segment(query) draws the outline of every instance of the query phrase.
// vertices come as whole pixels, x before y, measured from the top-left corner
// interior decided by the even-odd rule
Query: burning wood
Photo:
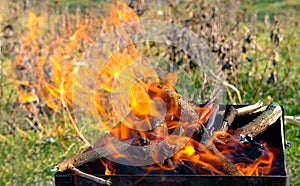
[[[201,174],[240,175],[252,175],[254,171],[246,174],[240,163],[234,163],[235,160],[230,158],[230,155],[236,153],[226,151],[227,146],[236,145],[236,147],[244,148],[244,141],[240,142],[241,135],[251,135],[254,137],[265,130],[275,122],[281,115],[281,108],[275,103],[271,103],[264,112],[251,122],[244,126],[234,131],[232,135],[228,133],[224,133],[224,127],[211,136],[207,130],[206,125],[209,118],[215,105],[211,104],[202,107],[193,105],[183,100],[181,96],[164,85],[153,84],[148,87],[148,93],[151,98],[158,97],[162,99],[167,104],[166,114],[164,118],[149,119],[151,127],[149,131],[138,131],[129,128],[121,122],[112,129],[109,134],[106,134],[97,141],[93,148],[81,154],[66,159],[59,163],[56,168],[59,171],[64,171],[69,168],[82,176],[87,177],[87,175],[77,171],[77,167],[88,162],[93,162],[98,159],[111,156],[124,158],[128,161],[155,161],[155,164],[140,167],[146,170],[154,170],[158,169],[173,170],[181,164],[189,166],[195,171]],[[263,107],[260,102],[254,105],[231,110],[229,114],[234,116],[254,113]],[[127,117],[126,122],[130,121],[134,124],[142,124],[137,116],[131,113]],[[118,174],[118,168],[108,159],[106,163],[110,165],[110,169],[115,169],[114,173]],[[133,146],[143,146],[142,150],[133,151],[128,149]],[[254,172],[259,170],[259,162],[255,161],[255,167]],[[173,129],[181,125],[179,131],[174,133]],[[268,162],[264,161],[268,166],[272,166],[272,159]],[[102,184],[110,184],[110,182],[100,179]],[[251,159],[244,155],[240,158]],[[251,162],[244,162],[251,167]],[[89,178],[95,180],[94,175]],[[230,124],[233,121],[234,117],[230,120]],[[188,135],[191,130],[193,135]],[[123,143],[118,143],[119,139]],[[99,166],[105,166],[100,164]]]

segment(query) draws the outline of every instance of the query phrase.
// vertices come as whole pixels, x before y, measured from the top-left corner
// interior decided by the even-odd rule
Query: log
[[[271,103],[270,103],[265,111],[256,118],[244,126],[234,131],[233,137],[238,140],[240,140],[241,136],[242,135],[247,136],[245,135],[249,135],[253,138],[267,129],[274,123],[275,123],[278,118],[282,115],[282,111],[281,107],[277,103],[273,102]]]
[[[223,154],[222,155],[213,143],[212,144],[212,140],[211,136],[204,125],[201,125],[208,120],[208,117],[211,112],[203,114],[207,117],[206,118],[200,117],[202,116],[199,117],[191,106],[191,105],[186,102],[182,99],[179,99],[179,102],[183,110],[181,111],[189,117],[191,123],[196,123],[201,124],[197,126],[202,128],[201,132],[202,131],[203,133],[201,143],[206,147],[218,157],[218,161],[214,162],[209,162],[212,163],[214,167],[216,167],[222,172],[228,175],[241,175],[241,174],[230,160],[226,158]],[[173,93],[167,90],[166,92],[170,93],[168,94],[173,94]]]
[[[258,101],[258,102],[252,105],[249,105],[244,107],[238,108],[236,109],[235,107],[231,106],[229,109],[229,110],[225,116],[220,131],[227,131],[228,129],[228,127],[230,127],[236,116],[243,116],[253,114],[259,112],[265,111],[267,107],[268,106],[264,106],[262,101]]]
[[[86,163],[95,161],[95,160],[99,158],[108,156],[113,153],[112,152],[112,151],[109,147],[105,146],[100,147],[102,148],[92,148],[80,154],[75,155],[71,157],[69,157],[58,163],[56,167],[57,171],[62,172],[72,167],[78,167]],[[115,147],[119,152],[123,152],[124,151],[130,146],[130,142],[134,141],[132,140],[134,139],[126,141],[120,144],[122,144]],[[110,135],[106,134],[100,139],[103,139],[103,142],[107,140],[104,140],[104,139],[111,138]],[[117,142],[117,140],[112,138],[113,139],[110,139],[111,142],[114,146]]]
[[[235,118],[237,114],[237,109],[235,109],[232,105],[229,109],[229,111],[225,116],[223,121],[222,126],[220,130],[221,131],[227,131],[228,129],[231,125]]]
[[[225,123],[223,124],[224,128],[223,132],[227,130],[230,125],[231,127],[231,125],[234,120],[236,116],[243,116],[248,115],[262,111],[263,111],[267,108],[263,105],[263,102],[262,101],[258,101],[258,102],[252,105],[244,106],[246,107],[237,108],[237,109],[231,106],[228,113],[225,116],[224,121]]]
[[[101,157],[104,157],[109,155],[112,153],[110,149],[106,146],[103,147],[103,148],[95,150],[96,149],[91,149],[85,152],[73,156],[65,159],[63,161],[59,162],[55,168],[56,171],[61,172],[62,172],[68,169],[72,170],[75,173],[80,176],[91,180],[97,183],[109,185],[113,184],[112,183],[108,178],[108,180],[85,173],[76,168],[79,167],[79,166],[89,162],[92,162]],[[123,142],[123,146],[118,145],[117,147],[121,152],[125,150],[129,145]],[[108,135],[104,136],[107,137]]]
[[[213,143],[208,146],[208,149],[212,152],[217,156],[219,161],[216,161],[213,166],[217,168],[226,174],[229,175],[241,176],[242,175],[231,161],[222,154],[216,147]]]
[[[219,151],[216,147],[212,142],[211,136],[207,130],[205,126],[201,125],[203,133],[202,139],[203,138],[205,139],[200,141],[205,146],[218,157],[219,161],[215,162],[211,162],[216,167],[220,170],[226,174],[231,175],[241,175],[240,173],[231,161],[228,159],[222,154]],[[198,123],[200,119],[202,125],[204,121],[202,117],[199,117],[191,106],[191,105],[184,101],[183,99],[179,98],[178,101],[179,104],[181,109],[181,113],[188,116],[189,120],[189,122],[194,123]],[[166,87],[162,87],[162,88],[168,97],[178,97],[178,94],[172,91]],[[207,116],[206,121],[208,118]]]
[[[228,175],[231,175],[240,176],[241,174],[230,160],[225,157],[217,148],[212,141],[212,138],[206,128],[203,125],[203,134],[201,142],[205,147],[212,152],[218,157],[218,160],[214,162],[208,162],[210,163],[219,170],[224,173]]]
[[[166,86],[165,86],[158,84],[152,84],[149,88],[148,92],[151,98],[158,97],[163,99],[166,104],[168,112],[166,115],[167,117],[165,118],[166,122],[178,119],[183,119],[191,123],[198,121],[199,116],[196,114],[191,105],[182,99],[181,95],[177,94],[177,93]]]
[[[211,134],[213,134],[213,132],[220,131],[227,131],[233,122],[236,116],[242,116],[249,115],[255,113],[264,111],[266,108],[266,106],[264,106],[262,101],[258,101],[257,103],[236,109],[235,107],[231,106],[229,109],[229,110],[224,117],[224,118],[221,124],[215,123],[215,119],[217,115],[219,105],[215,105],[215,108],[209,119],[208,123],[206,127]]]

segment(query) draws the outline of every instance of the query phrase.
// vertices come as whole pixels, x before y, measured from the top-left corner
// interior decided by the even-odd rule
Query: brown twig
[[[300,116],[296,117],[298,116],[285,116],[285,120],[293,121],[299,124],[300,124]]]
[[[71,169],[69,170],[71,170],[80,176],[91,180],[95,182],[101,184],[110,185],[113,183],[109,180],[111,179],[106,180],[102,178],[98,177],[97,177],[93,175],[88,174],[81,171],[75,167],[73,166],[68,167]]]
[[[258,101],[258,102],[252,105],[247,106],[236,109],[236,115],[238,116],[242,116],[251,114],[261,111],[263,111],[267,108],[265,107],[264,106],[262,101]]]
[[[213,104],[214,101],[219,97],[222,92],[222,90],[220,89],[216,91],[216,92],[212,97],[206,104],[207,105]]]
[[[74,120],[72,115],[71,112],[70,112],[68,107],[64,100],[64,85],[63,87],[64,83],[64,78],[62,78],[62,81],[60,85],[60,98],[62,105],[64,109],[68,115],[68,117],[70,121],[71,125],[74,129],[80,138],[87,146],[91,146],[90,144],[80,131],[77,126],[75,120]]]
[[[0,134],[0,141],[3,141],[1,142],[6,143],[7,142],[7,138],[4,136]]]
[[[236,94],[238,98],[239,103],[242,104],[242,99],[240,93],[240,91],[236,87],[220,77],[213,72],[211,71],[209,71],[210,73],[215,79],[216,80],[220,82],[227,88],[229,88],[233,90]],[[227,89],[229,94],[231,94],[229,90]],[[231,101],[233,101],[232,99]]]

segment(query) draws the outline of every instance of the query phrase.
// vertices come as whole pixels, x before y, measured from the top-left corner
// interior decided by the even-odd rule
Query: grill
[[[263,185],[270,186],[277,186],[289,185],[289,177],[286,172],[285,157],[284,117],[284,111],[282,115],[270,128],[254,138],[258,141],[262,141],[267,142],[268,146],[276,148],[280,150],[276,153],[276,158],[273,162],[277,168],[273,170],[268,176],[238,176],[200,175],[194,174],[190,168],[184,165],[179,165],[175,170],[166,170],[152,171],[145,174],[142,169],[138,167],[131,166],[117,165],[118,173],[117,175],[104,175],[105,168],[101,164],[100,160],[84,164],[78,167],[81,171],[98,176],[105,179],[111,179],[113,185],[129,185],[146,186],[150,185],[177,186],[182,185],[186,186],[207,185],[226,185],[235,186],[233,185],[242,186],[259,186]],[[55,183],[57,186],[68,185],[98,185],[98,184],[88,179],[79,176],[68,170],[64,172],[55,174]],[[256,117],[261,113],[258,113],[247,116],[236,117],[231,127],[233,130],[247,123]],[[227,105],[225,110],[228,110],[231,105]],[[236,109],[242,106],[234,106]]]

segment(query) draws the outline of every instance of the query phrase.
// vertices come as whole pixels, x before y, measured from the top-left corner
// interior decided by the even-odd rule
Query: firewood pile
[[[62,172],[69,169],[81,176],[102,184],[110,185],[111,181],[100,178],[93,175],[82,172],[78,167],[88,163],[98,161],[98,170],[104,170],[101,174],[106,175],[133,174],[146,174],[156,173],[162,171],[184,173],[186,169],[191,171],[193,174],[208,175],[219,175],[250,176],[255,175],[260,176],[269,174],[274,170],[278,168],[276,162],[279,155],[275,148],[269,148],[268,144],[263,141],[257,141],[256,137],[270,127],[282,114],[282,108],[276,103],[272,103],[265,105],[261,102],[251,105],[239,108],[231,107],[226,111],[225,117],[221,120],[215,119],[220,116],[219,105],[213,104],[213,100],[209,100],[206,104],[202,105],[192,102],[187,102],[171,88],[160,84],[152,84],[147,87],[150,98],[159,98],[165,102],[166,106],[164,117],[148,115],[147,120],[132,112],[128,115],[124,121],[117,124],[107,133],[97,140],[94,146],[82,153],[68,158],[57,164],[56,170]],[[237,117],[244,117],[248,115],[256,115],[254,119],[237,127],[231,125]],[[145,131],[141,131],[128,127],[127,122],[132,126],[149,125],[149,130]],[[156,109],[159,109],[159,101],[154,103]]]

